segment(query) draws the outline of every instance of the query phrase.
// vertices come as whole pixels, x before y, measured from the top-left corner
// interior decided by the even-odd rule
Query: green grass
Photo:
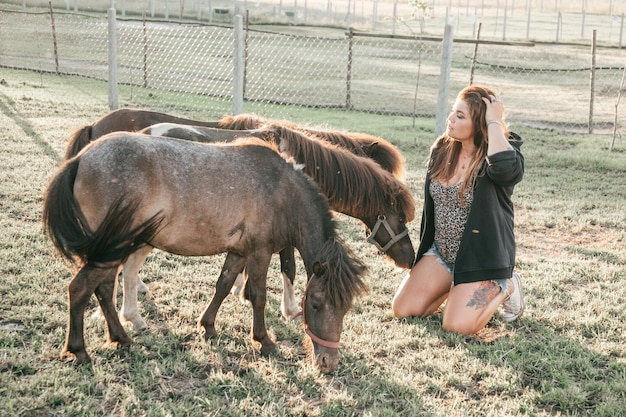
[[[0,87],[0,231],[0,416],[26,415],[217,416],[626,416],[626,291],[624,287],[626,264],[626,149],[621,141],[616,152],[609,152],[607,136],[590,136],[512,127],[525,138],[526,176],[515,192],[519,271],[524,279],[527,309],[520,321],[507,325],[496,316],[479,336],[466,338],[441,331],[441,317],[398,320],[391,315],[390,300],[405,272],[384,261],[364,239],[363,227],[354,219],[340,216],[340,233],[367,264],[369,293],[359,299],[344,321],[340,366],[332,375],[322,376],[310,365],[302,344],[305,335],[299,324],[281,320],[279,306],[282,287],[276,258],[269,273],[267,319],[269,332],[279,343],[278,353],[266,359],[250,341],[251,311],[232,296],[226,299],[217,318],[218,338],[205,343],[195,328],[196,319],[212,295],[224,257],[183,258],[154,250],[141,272],[152,293],[140,297],[141,310],[150,327],[142,333],[127,329],[133,341],[132,347],[118,351],[105,345],[104,323],[91,315],[97,306],[94,298],[85,319],[86,344],[93,361],[89,366],[74,366],[57,359],[65,337],[67,314],[67,286],[72,274],[42,233],[40,222],[42,195],[63,154],[66,136],[77,126],[94,121],[106,112],[106,86],[98,82],[4,70]],[[283,111],[282,118],[378,134],[394,142],[403,151],[408,163],[407,181],[421,208],[424,162],[434,137],[434,121],[396,117],[290,108]],[[411,236],[417,244],[419,218],[411,224]],[[297,291],[300,295],[305,282],[300,265]]]

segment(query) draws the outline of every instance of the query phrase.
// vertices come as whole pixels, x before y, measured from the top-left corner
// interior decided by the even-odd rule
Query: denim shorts
[[[439,263],[443,265],[447,269],[449,273],[453,275],[454,264],[451,264],[446,261],[441,254],[434,243],[427,252],[425,252],[423,256],[436,256]],[[500,287],[501,291],[505,293],[508,292],[508,279],[500,279],[496,280],[490,280]]]

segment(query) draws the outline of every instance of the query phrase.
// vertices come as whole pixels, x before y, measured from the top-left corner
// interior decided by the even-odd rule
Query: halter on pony
[[[406,229],[399,234],[395,234],[386,219],[386,215],[379,215],[376,223],[370,234],[367,237],[367,242],[375,245],[381,254],[385,254],[386,251],[398,241],[408,234],[408,229]],[[384,247],[379,244],[374,238],[379,229],[381,224],[384,226],[390,236],[391,237],[389,241]]]
[[[308,282],[303,295],[301,303],[301,311],[295,314],[291,319],[294,320],[302,315],[302,320],[304,327],[305,333],[310,337],[312,341],[324,347],[338,349],[340,345],[339,341],[334,342],[325,340],[320,338],[313,333],[310,329],[307,323],[305,313],[305,304],[310,283],[311,283],[316,276],[315,274],[312,274]]]

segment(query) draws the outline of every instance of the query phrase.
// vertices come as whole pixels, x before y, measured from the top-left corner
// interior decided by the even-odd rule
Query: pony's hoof
[[[215,326],[205,325],[198,323],[198,328],[205,341],[207,341],[210,339],[217,337],[217,333],[214,327]]]
[[[261,343],[261,354],[264,356],[269,356],[277,352],[277,345],[273,342],[271,340],[267,340],[259,343]]]
[[[75,365],[79,365],[88,363],[92,362],[89,356],[86,352],[71,352],[67,349],[63,349],[60,354],[60,359],[67,363],[71,363]]]
[[[282,316],[286,321],[295,321],[299,319],[301,319],[302,313],[302,312],[299,307],[286,308],[282,308],[281,306],[281,310]]]
[[[148,293],[149,291],[149,289],[145,283],[140,279],[138,279],[137,286],[137,292],[140,293]]]
[[[146,322],[140,317],[128,318],[122,317],[120,314],[120,320],[122,324],[125,324],[130,323],[135,330],[138,331],[142,331],[148,328],[148,326]]]
[[[120,349],[131,346],[131,339],[128,337],[118,337],[120,338],[110,339],[106,342],[111,346],[117,349]]]
[[[240,293],[239,299],[242,304],[249,308],[253,307],[252,306],[251,302],[247,299],[245,297],[243,293],[244,292]]]

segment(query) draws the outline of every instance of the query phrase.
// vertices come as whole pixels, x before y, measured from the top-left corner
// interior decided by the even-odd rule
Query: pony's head
[[[352,306],[354,297],[367,289],[361,278],[366,268],[364,264],[348,251],[337,238],[331,238],[325,244],[320,255],[320,260],[314,263],[302,301],[302,308],[303,324],[310,339],[310,347],[309,351],[313,364],[324,373],[329,373],[335,369],[339,361],[339,355],[338,351],[340,338],[343,327],[343,318]]]
[[[415,254],[406,224],[415,218],[415,204],[411,193],[406,184],[384,169],[372,159],[354,154],[341,146],[325,141],[311,134],[305,135],[300,132],[281,126],[274,126],[280,137],[279,149],[305,166],[303,170],[319,185],[321,191],[327,198],[332,209],[359,219],[364,223],[367,229],[368,241],[376,246],[380,252],[394,261],[397,266],[404,268],[411,268]]]

